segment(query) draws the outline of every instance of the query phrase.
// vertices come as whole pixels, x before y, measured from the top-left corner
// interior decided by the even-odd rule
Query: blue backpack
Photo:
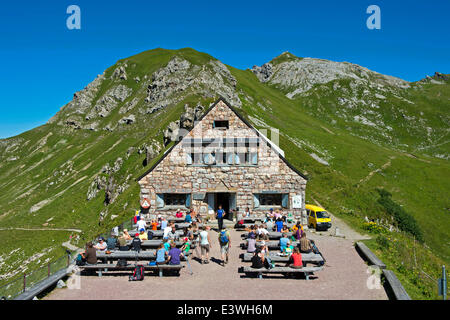
[[[224,244],[228,243],[228,238],[226,234],[226,231],[222,231],[220,237],[220,241],[223,245]]]

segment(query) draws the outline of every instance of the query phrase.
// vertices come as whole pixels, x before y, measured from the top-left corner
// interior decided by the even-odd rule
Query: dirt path
[[[232,245],[229,264],[224,267],[218,264],[220,257],[217,235],[216,231],[211,231],[212,247],[210,254],[210,263],[202,265],[196,258],[190,260],[194,275],[190,275],[188,268],[183,268],[179,277],[165,277],[161,278],[150,274],[141,282],[128,282],[128,275],[110,275],[104,274],[102,278],[95,276],[81,276],[81,289],[56,289],[44,299],[49,300],[74,299],[86,300],[103,299],[111,300],[122,299],[144,300],[149,299],[159,299],[168,300],[172,299],[201,300],[217,299],[221,300],[234,299],[244,300],[251,299],[261,300],[286,299],[292,300],[333,299],[341,300],[346,299],[388,299],[383,288],[369,289],[367,283],[369,275],[367,266],[357,253],[352,240],[340,238],[310,234],[311,238],[315,240],[327,261],[324,269],[316,274],[308,281],[301,279],[290,279],[277,275],[261,279],[253,278],[247,278],[242,274],[238,273],[238,268],[250,264],[241,261],[239,255],[245,251],[238,246],[242,242],[239,231],[230,230]]]

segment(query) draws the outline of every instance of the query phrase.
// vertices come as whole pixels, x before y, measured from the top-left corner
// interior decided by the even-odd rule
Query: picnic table
[[[281,232],[269,231],[268,235],[269,239],[276,240],[276,239],[280,239],[282,237],[283,233]],[[244,233],[240,235],[242,236],[240,237],[247,239],[248,237],[248,233]],[[293,233],[292,232],[288,232],[286,233],[290,239]]]
[[[132,264],[125,266],[119,266],[111,264],[98,264],[94,265],[79,266],[80,269],[85,270],[95,270],[98,272],[98,276],[101,277],[103,272],[113,271],[117,271],[134,270],[136,266]],[[141,266],[143,266],[146,271],[157,271],[162,278],[164,270],[175,271],[179,274],[179,272],[185,265],[158,265],[152,266],[145,264]]]
[[[235,226],[236,229],[239,230],[244,231],[245,228],[249,228],[256,223],[250,223],[238,224],[238,222]],[[284,223],[288,228],[292,228],[295,224],[293,223]]]
[[[306,276],[306,280],[309,280],[309,276],[313,274],[315,272],[319,271],[323,269],[323,266],[307,267],[305,267],[298,269],[287,267],[277,267],[270,269],[263,268],[257,269],[247,266],[248,267],[243,267],[238,271],[245,273],[246,275],[255,274],[259,277],[258,278],[262,279],[262,274],[264,274],[268,273],[273,274],[280,273],[285,275],[289,274],[298,273],[302,273]]]
[[[141,242],[141,247],[151,247],[156,248],[161,244],[164,242],[161,240],[144,240],[142,241]],[[184,242],[180,241],[175,241],[176,247],[180,247],[183,246]],[[130,246],[132,242],[132,240],[127,240],[127,245]],[[192,248],[192,245],[191,246]]]
[[[303,263],[319,263],[323,261],[323,257],[319,254],[311,253],[302,253],[302,259]],[[267,256],[274,262],[287,262],[289,261],[290,255],[280,255],[272,252]],[[242,260],[245,262],[250,262],[254,254],[252,253],[244,253],[242,256]]]
[[[265,241],[265,243],[268,249],[271,250],[280,250],[280,248],[279,241]],[[292,241],[289,243],[295,247],[296,245],[297,247],[300,242],[298,241]],[[246,243],[241,243],[241,245],[240,245],[242,249],[246,249],[247,247],[247,241],[244,242]],[[260,246],[261,241],[257,241],[256,243],[256,247]]]
[[[106,261],[110,261],[122,259],[127,260],[148,260],[146,261],[155,260],[156,258],[156,250],[148,250],[137,252],[132,250],[128,251],[123,251],[115,250],[110,253],[111,254],[106,254],[106,252],[102,251],[101,252],[97,252],[97,259],[99,260]],[[184,260],[184,258],[181,259]]]

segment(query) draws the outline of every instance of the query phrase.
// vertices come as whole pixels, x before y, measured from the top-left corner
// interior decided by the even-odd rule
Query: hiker
[[[158,248],[156,252],[156,263],[157,265],[161,265],[166,264],[166,260],[167,252],[165,248],[163,243],[161,243]]]
[[[126,240],[132,240],[132,238],[130,234],[129,234],[127,229],[124,229],[123,232],[123,236],[125,239]]]
[[[249,234],[249,238],[247,240],[247,251],[248,253],[252,253],[255,252],[256,248],[256,237],[254,233],[250,233],[252,234]]]
[[[300,240],[302,235],[303,235],[303,228],[299,221],[292,229],[293,231],[293,235],[296,240]]]
[[[298,245],[301,253],[311,253],[313,248],[312,247],[310,240],[306,238],[306,234],[304,231],[301,237],[300,241]]]
[[[169,240],[174,240],[178,239],[178,234],[177,234],[175,225],[172,225],[172,227],[167,236]]]
[[[183,242],[184,242],[181,248],[182,251],[185,256],[187,256],[189,253],[191,246],[191,244],[188,237],[184,237],[186,238],[183,238]]]
[[[191,212],[188,212],[185,217],[184,221],[188,223],[191,223],[192,221],[192,219]]]
[[[225,211],[223,210],[221,205],[219,205],[216,215],[217,221],[218,219],[218,229],[221,230],[223,229],[223,219],[225,215]]]
[[[106,240],[107,246],[107,250],[114,250],[116,246],[117,242],[117,239],[115,238],[115,234],[111,234],[109,238]]]
[[[157,230],[158,223],[154,220],[152,220],[151,225],[151,230],[155,230],[153,231]]]
[[[175,215],[177,219],[178,218],[182,218],[183,214],[180,209],[178,209]]]
[[[254,268],[258,269],[265,268],[270,268],[269,263],[267,259],[266,260],[264,254],[262,253],[260,249],[256,249],[256,250],[251,260],[252,264],[251,267]]]
[[[167,227],[168,223],[167,219],[164,217],[163,216],[161,223],[161,230],[163,230]]]
[[[194,234],[192,229],[192,225],[190,225],[186,228],[185,229],[184,236],[187,237],[190,241],[194,240]]]
[[[209,257],[210,243],[211,243],[209,235],[207,231],[207,227],[203,225],[202,230],[199,235],[200,239],[201,255],[201,261],[202,265],[204,263],[208,264],[209,262]],[[206,260],[205,261],[204,256],[206,256]]]
[[[280,247],[280,251],[284,253],[286,252],[286,248],[290,243],[289,238],[288,240],[287,234],[284,233],[280,239],[279,242]]]
[[[274,229],[274,222],[272,218],[273,217],[268,217],[267,221],[266,222],[266,229],[269,231],[273,231]]]
[[[168,239],[166,238],[164,239],[163,240],[163,245],[166,251],[168,252],[170,249],[170,243]]]
[[[168,225],[163,229],[163,239],[168,238],[169,232],[173,231],[172,230],[172,224]]]
[[[132,241],[132,246],[133,250],[138,251],[136,252],[140,252],[141,248],[141,239],[139,237],[139,233],[136,233],[134,239]]]
[[[249,207],[246,207],[245,211],[244,212],[243,217],[246,218],[250,217],[250,211]]]
[[[177,248],[175,242],[172,241],[170,244],[171,248],[168,254],[168,259],[166,260],[169,265],[179,265],[180,263],[180,259],[183,254],[180,249]]]
[[[284,224],[282,228],[281,233],[289,233],[289,227],[288,229],[287,225]]]
[[[222,266],[224,266],[228,263],[229,257],[229,251],[231,247],[230,233],[224,228],[220,231],[218,238],[220,247],[222,262]]]
[[[103,237],[100,237],[99,240],[98,244],[97,244],[93,247],[97,250],[101,251],[105,251],[107,247],[107,246],[106,242],[105,242]]]
[[[145,229],[141,228],[140,230],[139,239],[143,241],[146,240],[148,240],[148,235],[145,231]]]
[[[128,251],[127,240],[123,234],[118,240],[119,248],[120,251]]]
[[[269,232],[268,230],[264,228],[264,225],[260,225],[257,231],[258,237],[258,239],[263,240],[268,240],[269,238]]]
[[[139,230],[144,229],[145,231],[146,227],[146,221],[143,219],[141,219],[137,221],[137,229]]]
[[[97,261],[96,250],[93,245],[92,242],[88,242],[86,246],[86,249],[84,253],[80,253],[82,258],[83,259],[84,259],[87,265],[93,265],[97,264]]]
[[[303,267],[302,256],[298,247],[295,247],[294,250],[293,254],[290,256],[289,260],[286,265],[286,267],[290,267],[289,266],[292,268],[299,269]]]
[[[281,232],[281,231],[283,227],[283,221],[279,218],[277,218],[275,223],[276,229],[277,232]]]

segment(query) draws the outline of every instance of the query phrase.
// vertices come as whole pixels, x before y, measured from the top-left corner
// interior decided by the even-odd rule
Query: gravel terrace
[[[198,260],[190,259],[190,263],[194,273],[190,276],[188,267],[183,268],[179,277],[158,277],[151,274],[147,275],[143,281],[129,282],[128,275],[109,275],[105,272],[101,278],[94,276],[81,276],[81,289],[55,289],[43,299],[50,300],[86,300],[95,299],[120,300],[131,299],[135,300],[156,299],[168,300],[173,299],[185,299],[202,300],[215,299],[224,300],[228,299],[285,300],[312,300],[321,299],[344,300],[373,300],[388,299],[382,286],[378,289],[368,289],[367,282],[369,276],[368,267],[355,250],[352,240],[326,235],[307,233],[314,240],[327,261],[324,269],[310,277],[311,280],[285,278],[279,274],[261,279],[255,278],[240,278],[245,276],[238,272],[238,267],[251,264],[242,262],[239,255],[245,251],[238,247],[242,240],[240,231],[230,230],[232,245],[229,263],[224,267],[218,264],[220,260],[220,253],[216,231],[210,231],[212,246],[210,253],[210,263],[201,265]]]

